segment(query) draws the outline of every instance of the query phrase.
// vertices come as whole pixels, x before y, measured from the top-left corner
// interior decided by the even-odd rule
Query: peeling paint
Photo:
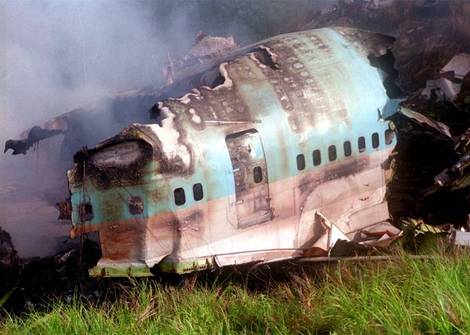
[[[168,160],[172,160],[178,158],[180,158],[187,167],[189,167],[191,157],[189,152],[185,145],[180,143],[180,134],[177,129],[173,125],[175,116],[172,112],[167,112],[167,118],[162,120],[162,125],[155,124],[151,124],[147,126],[156,134],[162,145],[162,154],[165,155]]]

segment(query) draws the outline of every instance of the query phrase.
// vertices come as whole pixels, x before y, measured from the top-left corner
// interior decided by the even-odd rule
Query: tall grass
[[[314,276],[297,272],[289,281],[275,282],[265,289],[249,290],[241,283],[191,283],[180,287],[166,286],[150,281],[138,281],[115,302],[108,302],[97,305],[84,304],[75,299],[69,304],[59,301],[53,302],[48,311],[32,311],[21,317],[8,315],[0,323],[0,333],[7,334],[205,334],[417,334],[425,333],[444,334],[470,334],[470,256],[461,255],[454,257],[439,256],[433,259],[417,260],[404,257],[394,261],[361,263],[339,263],[325,267]]]

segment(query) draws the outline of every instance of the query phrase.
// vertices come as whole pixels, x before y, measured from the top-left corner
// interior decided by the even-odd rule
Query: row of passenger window
[[[312,152],[313,165],[316,166],[320,165],[322,161],[321,151],[317,149]],[[335,161],[337,158],[337,149],[335,145],[330,145],[328,148],[328,161]],[[299,154],[296,158],[297,168],[299,171],[304,170],[306,166],[304,154]],[[345,141],[343,144],[343,152],[345,157],[348,157],[352,155],[352,146],[350,141]],[[365,152],[366,148],[366,141],[364,136],[360,136],[357,141],[357,145],[359,153]],[[371,140],[372,148],[377,149],[380,145],[379,134],[376,132],[371,135]],[[385,144],[390,145],[393,141],[393,131],[387,129],[384,134],[385,140]]]
[[[179,206],[186,204],[186,196],[183,188],[178,188],[174,190],[174,196],[175,204]],[[193,198],[196,202],[202,200],[204,196],[202,183],[197,183],[193,185]],[[261,166],[256,166],[253,170],[253,179],[254,183],[260,183],[263,179],[263,174]],[[317,149],[312,152],[313,163],[314,167],[320,165],[322,161],[321,151]],[[335,161],[337,158],[337,150],[335,145],[330,145],[328,148],[328,157],[329,161]],[[299,154],[296,159],[297,163],[297,170],[304,170],[306,166],[304,154]],[[345,141],[343,144],[344,157],[348,157],[352,155],[352,146],[350,141]],[[372,133],[371,138],[372,148],[377,149],[380,145],[379,133]],[[359,137],[357,143],[359,153],[365,152],[366,148],[366,142],[364,136]],[[393,142],[393,131],[387,129],[384,135],[387,146]]]
[[[179,206],[184,205],[186,202],[186,198],[185,191],[184,189],[180,187],[181,188],[176,188],[174,191],[174,196],[175,204]],[[203,191],[203,187],[201,183],[195,183],[192,188],[194,201],[199,201],[203,199],[204,195]]]

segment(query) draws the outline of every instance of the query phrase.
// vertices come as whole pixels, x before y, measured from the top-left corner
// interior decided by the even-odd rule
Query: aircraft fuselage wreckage
[[[397,141],[385,118],[398,108],[391,67],[382,65],[394,60],[390,50],[394,38],[349,28],[325,28],[280,35],[186,69],[172,79],[164,89],[166,96],[151,109],[154,124],[132,124],[113,137],[90,149],[81,150],[74,157],[75,165],[68,173],[71,200],[73,236],[92,231],[98,231],[103,256],[90,273],[97,276],[146,276],[158,271],[182,273],[209,268],[253,262],[263,263],[298,257],[331,257],[338,241],[355,241],[359,243],[381,243],[394,239],[400,231],[388,223],[389,215],[386,199],[386,162]]]

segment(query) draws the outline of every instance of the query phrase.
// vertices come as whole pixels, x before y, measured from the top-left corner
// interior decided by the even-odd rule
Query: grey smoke
[[[118,1],[32,1],[28,2],[9,1],[4,3],[6,35],[6,52],[3,72],[6,85],[6,100],[7,108],[4,123],[11,125],[10,130],[18,129],[16,125],[26,126],[31,125],[80,105],[92,102],[105,94],[154,82],[161,74],[161,62],[167,50],[166,46],[152,28],[150,20],[146,15],[145,6],[140,6],[138,2]],[[188,41],[189,33],[184,25],[186,13],[182,10],[175,21],[179,21],[178,28],[160,34],[169,34],[181,41]]]

